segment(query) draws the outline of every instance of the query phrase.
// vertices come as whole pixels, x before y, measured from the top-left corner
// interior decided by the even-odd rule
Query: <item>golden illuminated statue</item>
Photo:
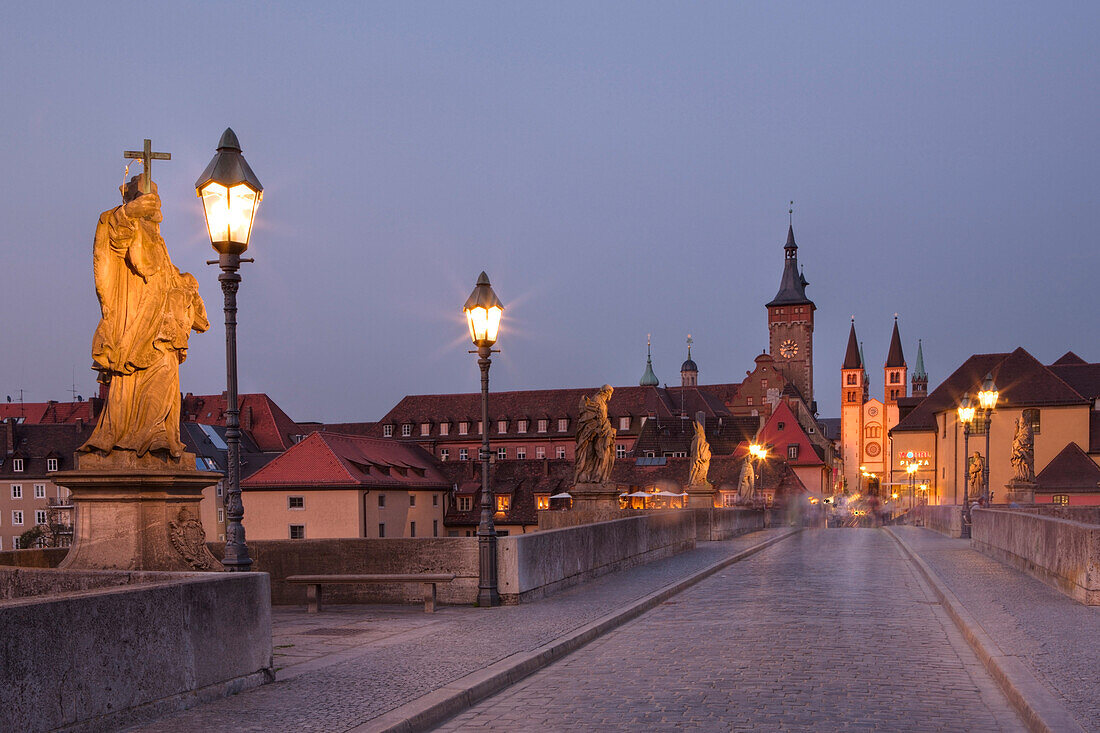
[[[968,474],[967,473],[969,487],[968,492],[971,499],[976,500],[984,493],[984,481],[985,459],[978,451],[975,451],[969,461]]]
[[[92,436],[80,450],[106,455],[118,450],[131,451],[139,457],[149,453],[178,461],[183,453],[179,424],[180,403],[179,364],[185,360],[190,331],[204,332],[210,327],[196,280],[190,273],[182,273],[173,265],[160,232],[161,206],[154,183],[150,193],[141,193],[144,173],[121,187],[123,204],[100,215],[94,240],[93,263],[95,286],[102,316],[94,335],[92,348],[93,368],[100,373],[99,380],[109,386],[106,403]]]
[[[614,461],[616,431],[612,428],[608,415],[607,407],[614,389],[605,383],[592,398],[582,396],[579,405],[579,416],[576,440],[575,461],[575,483],[606,483],[610,477]]]
[[[1014,481],[1024,483],[1032,482],[1034,478],[1034,440],[1032,426],[1030,420],[1023,420],[1016,418],[1016,429],[1011,451],[1010,461],[1014,472]]]
[[[705,436],[703,425],[696,421],[694,425],[694,435],[691,445],[691,454],[692,462],[689,480],[689,485],[695,486],[706,483],[711,455],[711,451]]]

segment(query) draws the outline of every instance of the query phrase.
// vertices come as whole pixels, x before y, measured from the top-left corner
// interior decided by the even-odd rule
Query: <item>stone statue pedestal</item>
[[[620,508],[619,495],[620,491],[616,485],[607,483],[595,483],[581,482],[574,485],[569,491],[573,499],[571,511],[585,511],[598,510],[602,512],[612,510],[617,512]]]
[[[169,463],[149,455],[137,459],[135,454],[116,451],[106,457],[90,454],[79,454],[76,469],[52,474],[53,482],[70,490],[75,507],[74,542],[60,567],[66,569],[105,569],[173,571],[220,571],[222,566],[206,547],[199,509],[203,489],[216,484],[222,477],[220,473],[194,470],[194,454],[185,453],[180,461]]]
[[[1035,492],[1038,485],[1033,482],[1013,480],[1005,485],[1006,492],[1005,503],[1031,504],[1035,502]]]
[[[685,491],[688,494],[686,504],[686,508],[715,508],[716,492],[715,487],[709,483],[703,483],[686,486]]]

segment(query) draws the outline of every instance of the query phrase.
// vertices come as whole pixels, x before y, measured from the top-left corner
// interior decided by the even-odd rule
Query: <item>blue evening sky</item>
[[[225,389],[221,296],[193,185],[226,125],[233,127],[266,190],[240,292],[240,389],[267,392],[296,419],[375,420],[407,393],[474,391],[479,385],[459,309],[483,268],[506,305],[504,330],[492,372],[493,390],[636,383],[644,370],[646,333],[653,333],[654,367],[661,381],[678,385],[685,336],[693,333],[701,382],[739,381],[767,342],[764,306],[778,288],[789,198],[795,200],[795,231],[817,313],[816,386],[822,416],[839,414],[839,374],[850,316],[855,314],[878,397],[893,313],[898,312],[910,367],[921,337],[933,387],[971,353],[1025,348],[1048,363],[1068,349],[1100,361],[1096,241],[1100,3],[667,2],[181,3],[22,3],[6,5],[0,24],[0,240],[5,307],[0,396],[24,390],[26,400],[68,399],[72,381],[85,397],[95,389],[88,351],[98,315],[89,264],[97,214],[117,204],[126,150],[148,138],[174,158],[153,167],[164,203],[164,233],[177,266],[198,276],[214,328],[192,338],[182,390],[205,394]]]

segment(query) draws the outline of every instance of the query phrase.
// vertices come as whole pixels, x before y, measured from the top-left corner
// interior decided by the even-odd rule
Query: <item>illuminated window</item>
[[[459,422],[459,435],[467,435],[468,433],[469,423],[465,421]]]
[[[568,429],[568,418],[560,418],[558,421],[558,432],[566,432]]]
[[[58,471],[58,458],[47,458],[47,471]]]
[[[393,437],[393,425],[384,425],[383,428],[383,433],[384,437]]]
[[[478,421],[477,424],[477,433],[482,435],[483,431],[483,425],[482,421]]]
[[[799,446],[796,444],[788,445],[787,454],[788,459],[797,459],[799,454]]]
[[[536,495],[537,510],[545,510],[549,509],[550,505],[550,500],[549,495]]]
[[[35,499],[46,499],[46,489],[45,484],[33,484],[33,494]]]
[[[630,428],[631,419],[630,416],[619,417],[619,430],[629,430]]]
[[[545,458],[545,448],[541,446],[536,447],[536,458],[541,459]]]
[[[526,459],[526,448],[521,446],[522,447],[517,447],[516,452],[516,459]]]
[[[407,437],[411,436],[412,430],[412,425],[407,423],[402,425],[401,430],[401,434],[403,437]]]
[[[440,457],[442,461],[447,461],[449,458],[449,448],[442,448],[440,452]]]
[[[459,496],[457,502],[458,510],[464,512],[472,510],[472,497],[468,496]]]
[[[566,451],[565,447],[559,446],[556,451],[557,459],[564,459],[566,456]]]
[[[459,460],[464,461],[468,460],[468,448],[459,448]]]
[[[508,511],[510,507],[510,501],[511,497],[507,495],[497,495],[496,498],[496,507],[497,511]]]
[[[497,456],[498,460],[503,460],[507,458],[507,451],[506,447],[499,447],[497,450]]]
[[[425,422],[421,424],[420,429],[420,436],[426,436],[430,435],[430,423]]]
[[[304,510],[304,496],[288,496],[288,510]]]
[[[537,425],[537,432],[542,433],[546,433],[548,428],[548,419],[539,419]]]
[[[762,379],[761,382],[761,389],[766,390],[768,386],[768,380],[766,379]]]
[[[751,407],[754,403],[754,401],[753,397],[749,396],[748,398],[747,396],[747,405]]]
[[[439,425],[439,431],[441,436],[445,436],[449,435],[449,423],[444,422]]]
[[[523,434],[527,432],[528,426],[528,420],[523,419],[518,421],[517,428],[518,433]]]
[[[1060,505],[1068,505],[1069,501],[1068,495],[1062,494],[1057,494],[1052,496],[1052,503]]]
[[[508,423],[507,420],[498,420],[498,434],[503,434],[507,432]]]

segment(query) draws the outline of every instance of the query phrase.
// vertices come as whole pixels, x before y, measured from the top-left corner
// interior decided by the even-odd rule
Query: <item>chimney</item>
[[[548,477],[549,473],[549,459],[544,457],[542,461],[543,465],[543,475]]]
[[[2,457],[6,458],[14,453],[14,426],[12,420],[7,420],[0,423],[0,428],[3,452]]]
[[[253,424],[253,410],[251,405],[249,405],[243,409],[241,413],[241,429],[251,432]]]

